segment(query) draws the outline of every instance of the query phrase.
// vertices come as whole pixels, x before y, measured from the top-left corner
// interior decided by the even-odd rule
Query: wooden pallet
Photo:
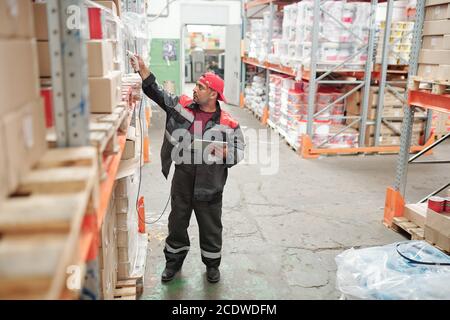
[[[450,81],[448,80],[433,80],[425,79],[421,77],[417,76],[410,78],[409,84],[408,86],[410,90],[417,90],[422,89],[420,84],[426,84],[427,88],[431,87],[431,93],[440,95],[444,94],[446,90],[450,87]]]
[[[399,233],[405,233],[410,236],[408,237],[412,240],[424,240],[424,229],[418,226],[414,223],[407,219],[403,217],[394,217],[392,222],[391,229]]]
[[[387,68],[387,73],[400,74],[407,74],[409,69],[409,65],[401,65],[389,64]],[[381,64],[375,64],[374,69],[374,71],[381,71]]]
[[[0,205],[0,299],[59,299],[65,289],[68,265],[78,265],[78,250],[81,226],[85,215],[93,213],[98,204],[99,183],[96,150],[92,147],[82,147],[48,150],[38,163],[23,179],[14,195],[4,200]]]
[[[143,278],[141,277],[139,278],[134,278],[123,280],[119,280],[116,285],[116,288],[114,292],[114,300],[136,300],[142,295],[143,289]]]
[[[127,121],[128,119],[128,109],[124,105],[120,105],[110,114],[91,114],[89,126],[90,134],[90,144],[97,149],[98,157],[98,165],[100,172],[100,176],[102,180],[106,178],[106,167],[107,165],[104,160],[109,156],[115,154],[119,151],[118,134],[126,129],[128,125]],[[47,134],[47,142],[51,148],[56,148],[56,133],[54,130],[50,130]]]

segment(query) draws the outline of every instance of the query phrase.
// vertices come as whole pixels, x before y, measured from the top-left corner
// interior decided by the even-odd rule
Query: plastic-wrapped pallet
[[[322,6],[327,13],[321,13],[319,22],[318,64],[325,68],[329,65],[337,64],[351,57],[361,47],[368,41],[370,14],[370,4],[361,2],[333,1],[325,1]],[[284,7],[285,12],[283,20],[283,32],[281,49],[287,48],[281,54],[280,59],[282,63],[294,67],[301,65],[309,65],[311,56],[312,27],[313,27],[313,2],[300,2],[300,3]],[[357,55],[347,63],[346,68],[360,69],[363,64],[367,61],[367,54],[362,53]],[[346,29],[351,29],[358,37],[357,39]]]
[[[280,114],[277,126],[280,131],[283,135],[288,136],[289,128],[288,118],[289,100],[289,91],[295,88],[295,80],[291,78],[283,78],[281,82],[281,93],[280,98],[281,102],[280,107]]]
[[[253,76],[251,86],[246,88],[246,94],[244,98],[246,106],[252,110],[259,115],[262,116],[263,110],[265,106],[266,101],[265,90],[265,79],[259,76]]]
[[[269,119],[273,125],[277,125],[279,120],[280,115],[281,99],[281,92],[282,82],[283,76],[276,74],[271,74],[269,81]]]
[[[450,258],[436,248],[424,241],[409,241],[382,246],[359,249],[352,248],[341,253],[335,258],[337,266],[336,285],[346,299],[416,300],[433,299],[448,299],[450,295],[450,266]]]
[[[263,30],[263,22],[260,20],[252,19],[254,20],[250,20],[250,27],[248,32],[247,33],[247,39],[249,39],[249,47],[248,56],[252,58],[258,58],[259,52],[260,52],[262,48]]]
[[[389,40],[391,47],[392,53],[391,51],[388,57],[388,64],[397,65],[405,65],[409,63],[409,58],[411,50],[412,35],[412,31],[414,26],[414,22],[406,21],[399,21],[397,22],[392,22],[391,27],[391,32]],[[376,53],[376,63],[381,63],[382,57],[382,52],[384,41],[385,41],[384,36],[385,22],[383,21],[379,23],[379,29]]]
[[[101,229],[99,255],[99,262],[101,290],[101,298],[105,300],[110,300],[114,298],[114,291],[117,279],[117,272],[118,268],[117,257],[117,229],[115,209],[116,205],[114,195],[111,198]]]
[[[137,263],[140,241],[139,231],[138,228],[139,218],[137,210],[137,202],[140,173],[138,168],[133,174],[118,180],[115,186],[117,230],[118,265],[118,279],[120,280],[143,275],[135,275],[135,267]]]

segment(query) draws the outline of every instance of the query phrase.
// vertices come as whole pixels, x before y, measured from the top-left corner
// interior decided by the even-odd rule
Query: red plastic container
[[[445,203],[445,213],[450,213],[450,197],[447,197]]]
[[[100,8],[88,8],[89,25],[90,33],[90,39],[103,39],[102,17],[102,12]]]
[[[430,197],[428,200],[428,208],[438,213],[440,213],[444,212],[446,205],[446,200],[443,198],[439,197],[435,196],[437,197]]]
[[[41,90],[41,96],[43,97],[44,101],[44,108],[45,116],[46,128],[50,128],[53,127],[54,123],[53,110],[53,92],[51,87],[42,87]]]

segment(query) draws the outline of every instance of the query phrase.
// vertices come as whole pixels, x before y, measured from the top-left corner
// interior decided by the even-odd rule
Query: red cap
[[[211,72],[207,72],[200,77],[198,81],[203,84],[217,92],[219,96],[218,99],[223,101],[227,104],[227,101],[223,93],[224,87],[224,82],[222,78],[221,78],[217,75]]]

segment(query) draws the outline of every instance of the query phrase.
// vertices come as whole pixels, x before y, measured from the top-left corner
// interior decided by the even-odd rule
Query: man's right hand
[[[143,80],[147,79],[150,75],[150,71],[148,67],[145,64],[143,60],[139,55],[135,55],[137,62],[138,62],[138,66],[135,65],[135,59],[131,58],[130,59],[130,63],[135,70],[138,69],[139,71],[139,73],[142,79]]]

